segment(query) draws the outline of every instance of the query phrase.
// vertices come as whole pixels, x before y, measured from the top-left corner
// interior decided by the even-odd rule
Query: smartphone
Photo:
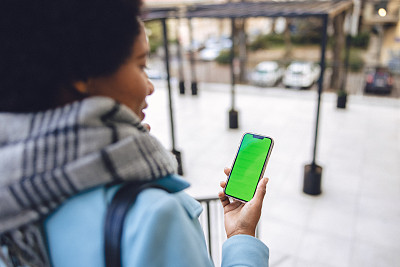
[[[273,139],[269,137],[257,134],[249,133],[245,133],[242,137],[238,150],[229,175],[226,184],[224,191],[227,196],[231,197],[243,202],[247,202],[251,200],[255,193],[259,180],[263,177],[269,157],[271,153],[274,143]]]

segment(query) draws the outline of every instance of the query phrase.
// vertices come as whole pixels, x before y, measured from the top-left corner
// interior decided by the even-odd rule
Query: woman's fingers
[[[223,207],[224,207],[230,204],[229,198],[222,192],[219,192],[218,196],[220,200]]]
[[[231,168],[225,167],[224,170],[224,172],[228,177],[231,171]]]
[[[225,188],[226,184],[226,181],[220,181],[220,186],[221,188]]]

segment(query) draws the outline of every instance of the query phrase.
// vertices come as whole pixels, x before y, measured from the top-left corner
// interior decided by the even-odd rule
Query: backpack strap
[[[104,235],[105,263],[105,267],[118,267],[122,266],[121,243],[124,220],[131,206],[135,201],[138,194],[143,190],[149,188],[157,188],[162,189],[168,192],[166,188],[157,184],[145,183],[147,184],[130,183],[126,183],[119,188],[107,209],[105,221]]]

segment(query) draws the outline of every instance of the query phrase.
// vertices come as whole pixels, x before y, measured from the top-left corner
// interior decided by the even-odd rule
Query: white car
[[[249,77],[249,81],[253,84],[259,86],[273,86],[277,84],[281,79],[283,75],[283,70],[276,61],[264,61],[260,62],[250,74]]]
[[[207,47],[200,51],[199,53],[199,57],[201,60],[208,61],[212,61],[216,59],[218,57],[222,50],[222,48],[218,46],[214,46],[216,47]]]
[[[228,50],[230,49],[232,45],[232,41],[228,38],[222,37],[218,38],[214,38],[216,37],[208,39],[205,43],[205,48],[200,51],[199,53],[199,57],[201,60],[208,61],[212,61],[216,59],[220,54],[223,50]]]
[[[196,52],[204,48],[204,44],[196,40],[193,40],[189,45],[184,48],[186,52]]]
[[[299,61],[295,61],[290,64],[287,68],[283,77],[282,83],[286,87],[305,88],[309,88],[319,79],[320,71],[320,65],[311,62]]]
[[[145,71],[147,75],[150,80],[162,80],[167,78],[167,75],[165,71],[161,70],[158,68],[149,67],[149,68],[145,70]],[[158,67],[160,67],[159,65]]]

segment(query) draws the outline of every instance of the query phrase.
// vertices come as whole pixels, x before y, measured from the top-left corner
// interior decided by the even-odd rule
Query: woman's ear
[[[84,81],[78,81],[73,83],[73,87],[74,87],[76,91],[83,95],[88,95],[88,82]]]

